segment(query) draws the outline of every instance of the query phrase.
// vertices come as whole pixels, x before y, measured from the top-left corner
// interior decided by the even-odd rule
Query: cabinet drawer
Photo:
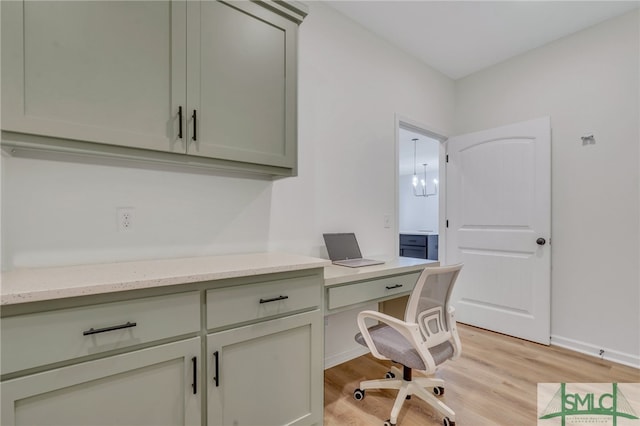
[[[200,300],[198,292],[185,293],[116,302],[2,318],[1,329],[2,333],[1,364],[2,374],[85,356],[145,343],[161,339],[199,331],[200,327],[200,316],[199,312]]]
[[[400,245],[407,245],[418,246],[427,247],[427,235],[416,235],[400,234]]]
[[[400,256],[404,257],[408,257],[426,259],[427,257],[427,247],[409,246],[400,246]]]
[[[328,289],[328,309],[333,309],[390,296],[397,294],[409,292],[413,289],[420,274],[420,271],[408,274],[395,276],[386,278],[364,281],[337,287],[332,287]]]
[[[322,281],[316,276],[311,277],[301,277],[210,290],[206,294],[207,328],[211,329],[286,313],[319,306],[321,299],[321,293]]]

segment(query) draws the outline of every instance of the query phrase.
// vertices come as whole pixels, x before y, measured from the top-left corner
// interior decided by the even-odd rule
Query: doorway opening
[[[397,158],[396,216],[398,229],[396,254],[402,257],[409,257],[439,260],[444,252],[439,236],[444,227],[444,166],[445,151],[443,143],[448,139],[443,135],[433,131],[427,127],[405,119],[397,119]]]

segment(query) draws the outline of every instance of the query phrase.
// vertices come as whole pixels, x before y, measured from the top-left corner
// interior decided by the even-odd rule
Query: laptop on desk
[[[354,233],[325,233],[323,236],[329,257],[333,264],[343,266],[355,268],[358,267],[383,264],[383,261],[368,259],[363,259]]]

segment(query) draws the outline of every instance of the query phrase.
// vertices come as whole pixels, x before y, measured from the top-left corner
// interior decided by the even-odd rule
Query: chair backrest
[[[449,300],[458,275],[463,265],[457,263],[456,265],[425,268],[419,277],[415,287],[409,299],[405,313],[405,321],[411,323],[417,323],[423,336],[428,343],[428,347],[433,347],[451,339],[458,340],[457,333],[453,337],[451,332],[455,325],[449,323],[454,320],[449,309]]]

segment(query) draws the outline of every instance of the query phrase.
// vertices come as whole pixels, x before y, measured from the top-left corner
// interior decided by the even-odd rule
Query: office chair
[[[368,347],[374,357],[385,360],[391,360],[403,366],[403,372],[393,366],[384,379],[363,381],[354,392],[354,399],[359,400],[364,398],[366,389],[398,389],[398,393],[389,418],[383,425],[387,426],[395,426],[404,401],[411,395],[415,395],[429,404],[443,415],[443,425],[448,426],[455,425],[455,413],[443,403],[435,397],[444,394],[444,381],[433,377],[424,377],[412,378],[412,369],[423,371],[431,376],[435,373],[437,366],[446,361],[458,358],[461,352],[461,346],[454,317],[454,308],[449,305],[450,296],[455,282],[463,264],[425,268],[419,277],[407,304],[404,321],[376,311],[363,311],[358,314],[357,320],[360,331],[355,337],[357,342]],[[377,320],[378,324],[368,328],[365,323],[366,318]]]

